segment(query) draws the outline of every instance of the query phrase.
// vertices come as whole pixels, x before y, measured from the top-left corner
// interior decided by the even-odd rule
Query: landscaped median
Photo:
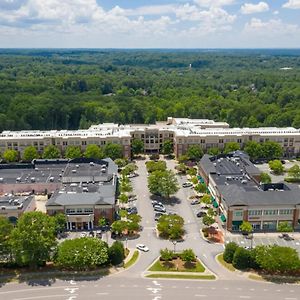
[[[131,257],[128,258],[128,260],[126,260],[124,264],[124,268],[126,269],[130,267],[134,264],[135,264],[139,257],[139,252],[138,250],[134,250],[134,251]]]
[[[216,279],[215,275],[206,270],[202,263],[196,257],[191,249],[187,249],[179,253],[175,253],[167,249],[163,249],[165,250],[161,250],[161,255],[149,268],[145,273],[145,277],[152,278],[193,279],[212,280]]]

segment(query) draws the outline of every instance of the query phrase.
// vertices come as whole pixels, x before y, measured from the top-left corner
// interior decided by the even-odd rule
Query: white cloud
[[[278,15],[279,13],[278,9],[277,11],[276,9],[273,13],[273,15]]]
[[[259,35],[265,36],[272,35],[277,38],[281,34],[293,34],[299,31],[299,26],[294,24],[288,24],[279,19],[269,19],[271,20],[265,22],[260,19],[256,18],[252,18],[249,22],[245,24],[245,32],[250,33],[261,34]]]
[[[295,9],[300,9],[300,0],[290,0],[284,4],[283,5],[284,8]]]
[[[251,14],[264,12],[269,10],[269,5],[265,2],[260,2],[256,4],[248,3],[243,4],[241,8],[241,13],[244,14]]]
[[[235,0],[194,0],[194,2],[198,5],[202,7],[221,7],[234,4],[237,1]]]
[[[19,8],[28,0],[0,0],[0,9],[9,10],[14,10]]]

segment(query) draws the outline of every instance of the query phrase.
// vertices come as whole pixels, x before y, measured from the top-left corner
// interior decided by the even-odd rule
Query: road
[[[147,300],[180,299],[203,299],[218,300],[222,299],[239,300],[243,299],[268,300],[299,300],[300,287],[292,285],[277,285],[273,284],[249,281],[238,282],[226,280],[211,281],[161,280],[154,280],[139,278],[128,278],[124,276],[121,281],[119,277],[111,276],[95,281],[57,281],[50,286],[35,282],[33,287],[26,284],[8,284],[0,289],[0,299],[13,300],[33,300],[37,299],[62,300],[81,300],[105,299],[116,300],[123,299],[138,300],[142,299]]]
[[[173,244],[156,236],[154,214],[147,186],[147,172],[145,166],[145,161],[137,161],[140,176],[132,179],[134,190],[138,197],[137,205],[139,213],[143,216],[142,223],[143,229],[138,239],[127,241],[129,248],[135,248],[136,243],[145,243],[151,250],[147,253],[141,253],[137,263],[130,268],[110,276],[95,279],[75,281],[71,280],[66,281],[58,280],[49,281],[35,280],[18,284],[14,283],[3,285],[0,289],[0,299],[13,300],[57,299],[64,300],[108,299],[112,300],[124,298],[132,300],[137,299],[151,300],[172,299],[191,299],[208,298],[212,300],[227,299],[252,299],[275,300],[279,299],[290,300],[300,300],[300,286],[284,284],[279,285],[270,283],[249,280],[238,272],[231,272],[219,266],[215,259],[216,254],[223,251],[222,245],[209,244],[200,236],[200,229],[192,210],[186,199],[192,193],[191,189],[180,189],[176,195],[176,201],[166,205],[168,209],[178,212],[185,219],[185,241],[176,245],[176,251],[191,247],[208,269],[217,275],[218,279],[214,281],[196,280],[155,280],[144,278],[142,274],[159,255],[159,250],[167,247],[173,250]],[[171,160],[166,162],[169,168],[174,169],[175,163]],[[185,178],[179,178],[180,183],[184,182]]]

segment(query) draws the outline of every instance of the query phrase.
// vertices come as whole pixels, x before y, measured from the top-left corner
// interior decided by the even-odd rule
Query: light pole
[[[174,255],[176,252],[176,247],[177,241],[170,241],[173,243],[174,249]]]

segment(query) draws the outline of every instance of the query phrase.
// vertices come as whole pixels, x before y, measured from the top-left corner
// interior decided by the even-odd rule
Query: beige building
[[[175,118],[168,118],[167,122],[160,122],[150,125],[140,125],[136,124],[128,125],[120,125],[109,123],[91,126],[89,129],[83,130],[20,131],[5,131],[0,134],[0,152],[4,152],[7,149],[14,149],[22,153],[27,146],[34,146],[41,153],[47,145],[56,145],[62,152],[70,145],[78,146],[84,151],[87,145],[92,144],[103,146],[108,143],[114,143],[122,145],[124,157],[130,158],[131,152],[131,143],[132,139],[141,139],[144,143],[144,148],[146,153],[155,153],[159,152],[165,140],[172,140],[174,145],[174,152],[176,156],[184,154],[190,145],[200,145],[204,151],[210,148],[215,147],[223,149],[228,142],[237,142],[242,147],[249,141],[263,142],[268,141],[273,141],[279,143],[282,147],[286,157],[297,156],[300,152],[300,130],[291,127],[287,128],[229,128],[228,124],[224,122],[216,122],[211,120],[201,119]]]

